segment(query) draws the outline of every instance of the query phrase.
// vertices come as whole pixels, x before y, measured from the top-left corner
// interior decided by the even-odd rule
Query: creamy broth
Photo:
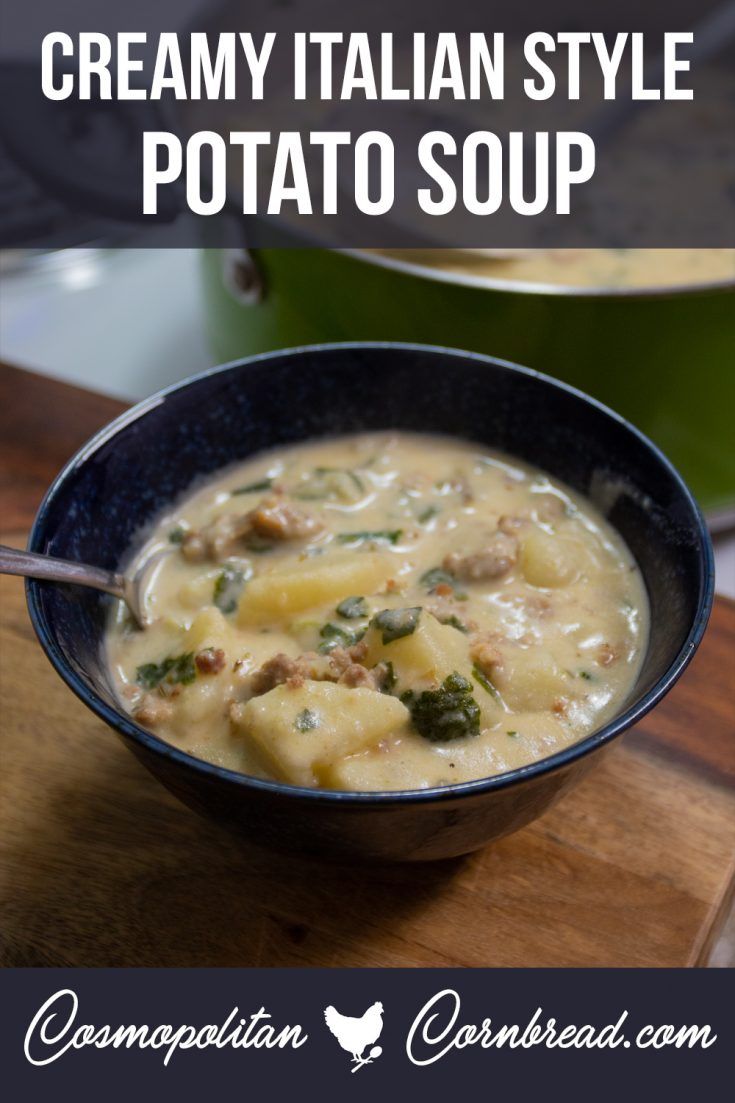
[[[490,250],[474,249],[455,250],[449,249],[394,250],[385,254],[410,263],[457,275],[467,275],[479,278],[582,288],[638,289],[664,287],[680,287],[735,280],[735,250],[731,249],[591,249],[519,250],[515,255],[494,256]]]
[[[544,473],[482,448],[439,437],[399,433],[362,435],[302,445],[259,456],[199,488],[159,521],[135,562],[153,561],[145,594],[153,626],[137,631],[122,605],[115,608],[107,634],[107,653],[121,702],[143,726],[193,755],[242,772],[303,785],[352,790],[413,789],[497,775],[555,753],[598,728],[622,706],[635,683],[647,642],[648,606],[641,575],[626,545],[590,503]]]

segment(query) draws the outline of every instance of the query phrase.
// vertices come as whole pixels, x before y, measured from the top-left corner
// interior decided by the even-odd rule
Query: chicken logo
[[[359,1018],[349,1017],[341,1014],[331,1005],[326,1007],[324,1013],[327,1026],[342,1048],[352,1055],[352,1060],[355,1064],[351,1071],[355,1072],[381,1055],[382,1047],[374,1044],[380,1036],[383,1028],[383,1004],[377,1001]],[[362,1055],[369,1046],[371,1047],[366,1056]]]

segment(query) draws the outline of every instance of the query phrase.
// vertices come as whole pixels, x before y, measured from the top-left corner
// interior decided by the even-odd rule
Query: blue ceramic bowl
[[[642,569],[651,605],[651,641],[638,681],[624,709],[600,730],[549,758],[497,777],[427,790],[370,794],[305,789],[241,775],[194,758],[137,726],[118,706],[101,651],[108,600],[93,591],[30,581],[27,592],[30,615],[42,646],[68,686],[119,735],[147,768],[186,804],[251,839],[284,849],[331,857],[390,859],[436,859],[466,852],[517,829],[541,814],[584,773],[608,744],[647,713],[668,692],[690,660],[704,633],[713,598],[712,548],[700,512],[681,478],[662,454],[632,426],[590,398],[550,378],[496,359],[434,347],[362,343],[303,348],[254,357],[202,374],[144,401],[97,434],[68,464],[51,487],[39,511],[29,542],[32,550],[117,569],[142,528],[200,477],[263,449],[325,435],[390,428],[443,433],[481,442],[544,468],[590,498],[623,535]]]

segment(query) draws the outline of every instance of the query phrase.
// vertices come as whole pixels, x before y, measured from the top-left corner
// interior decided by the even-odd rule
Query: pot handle
[[[48,194],[71,206],[105,218],[144,224],[172,222],[180,213],[183,205],[179,196],[170,188],[161,196],[157,215],[142,215],[140,196],[142,131],[166,129],[161,109],[149,101],[79,100],[50,101],[43,95],[39,65],[14,61],[0,65],[0,137],[19,166]],[[136,153],[126,159],[122,172],[119,148],[122,143]],[[69,157],[69,147],[76,139],[83,148],[77,156]],[[105,152],[117,146],[114,165],[105,162]]]
[[[224,249],[222,267],[222,279],[225,289],[235,300],[243,305],[254,305],[263,301],[266,296],[266,285],[262,271],[250,250],[246,248]]]

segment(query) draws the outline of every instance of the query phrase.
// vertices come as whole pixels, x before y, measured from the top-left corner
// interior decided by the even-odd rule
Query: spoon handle
[[[88,586],[111,594],[125,601],[124,581],[121,575],[96,567],[12,548],[0,544],[0,573]]]

